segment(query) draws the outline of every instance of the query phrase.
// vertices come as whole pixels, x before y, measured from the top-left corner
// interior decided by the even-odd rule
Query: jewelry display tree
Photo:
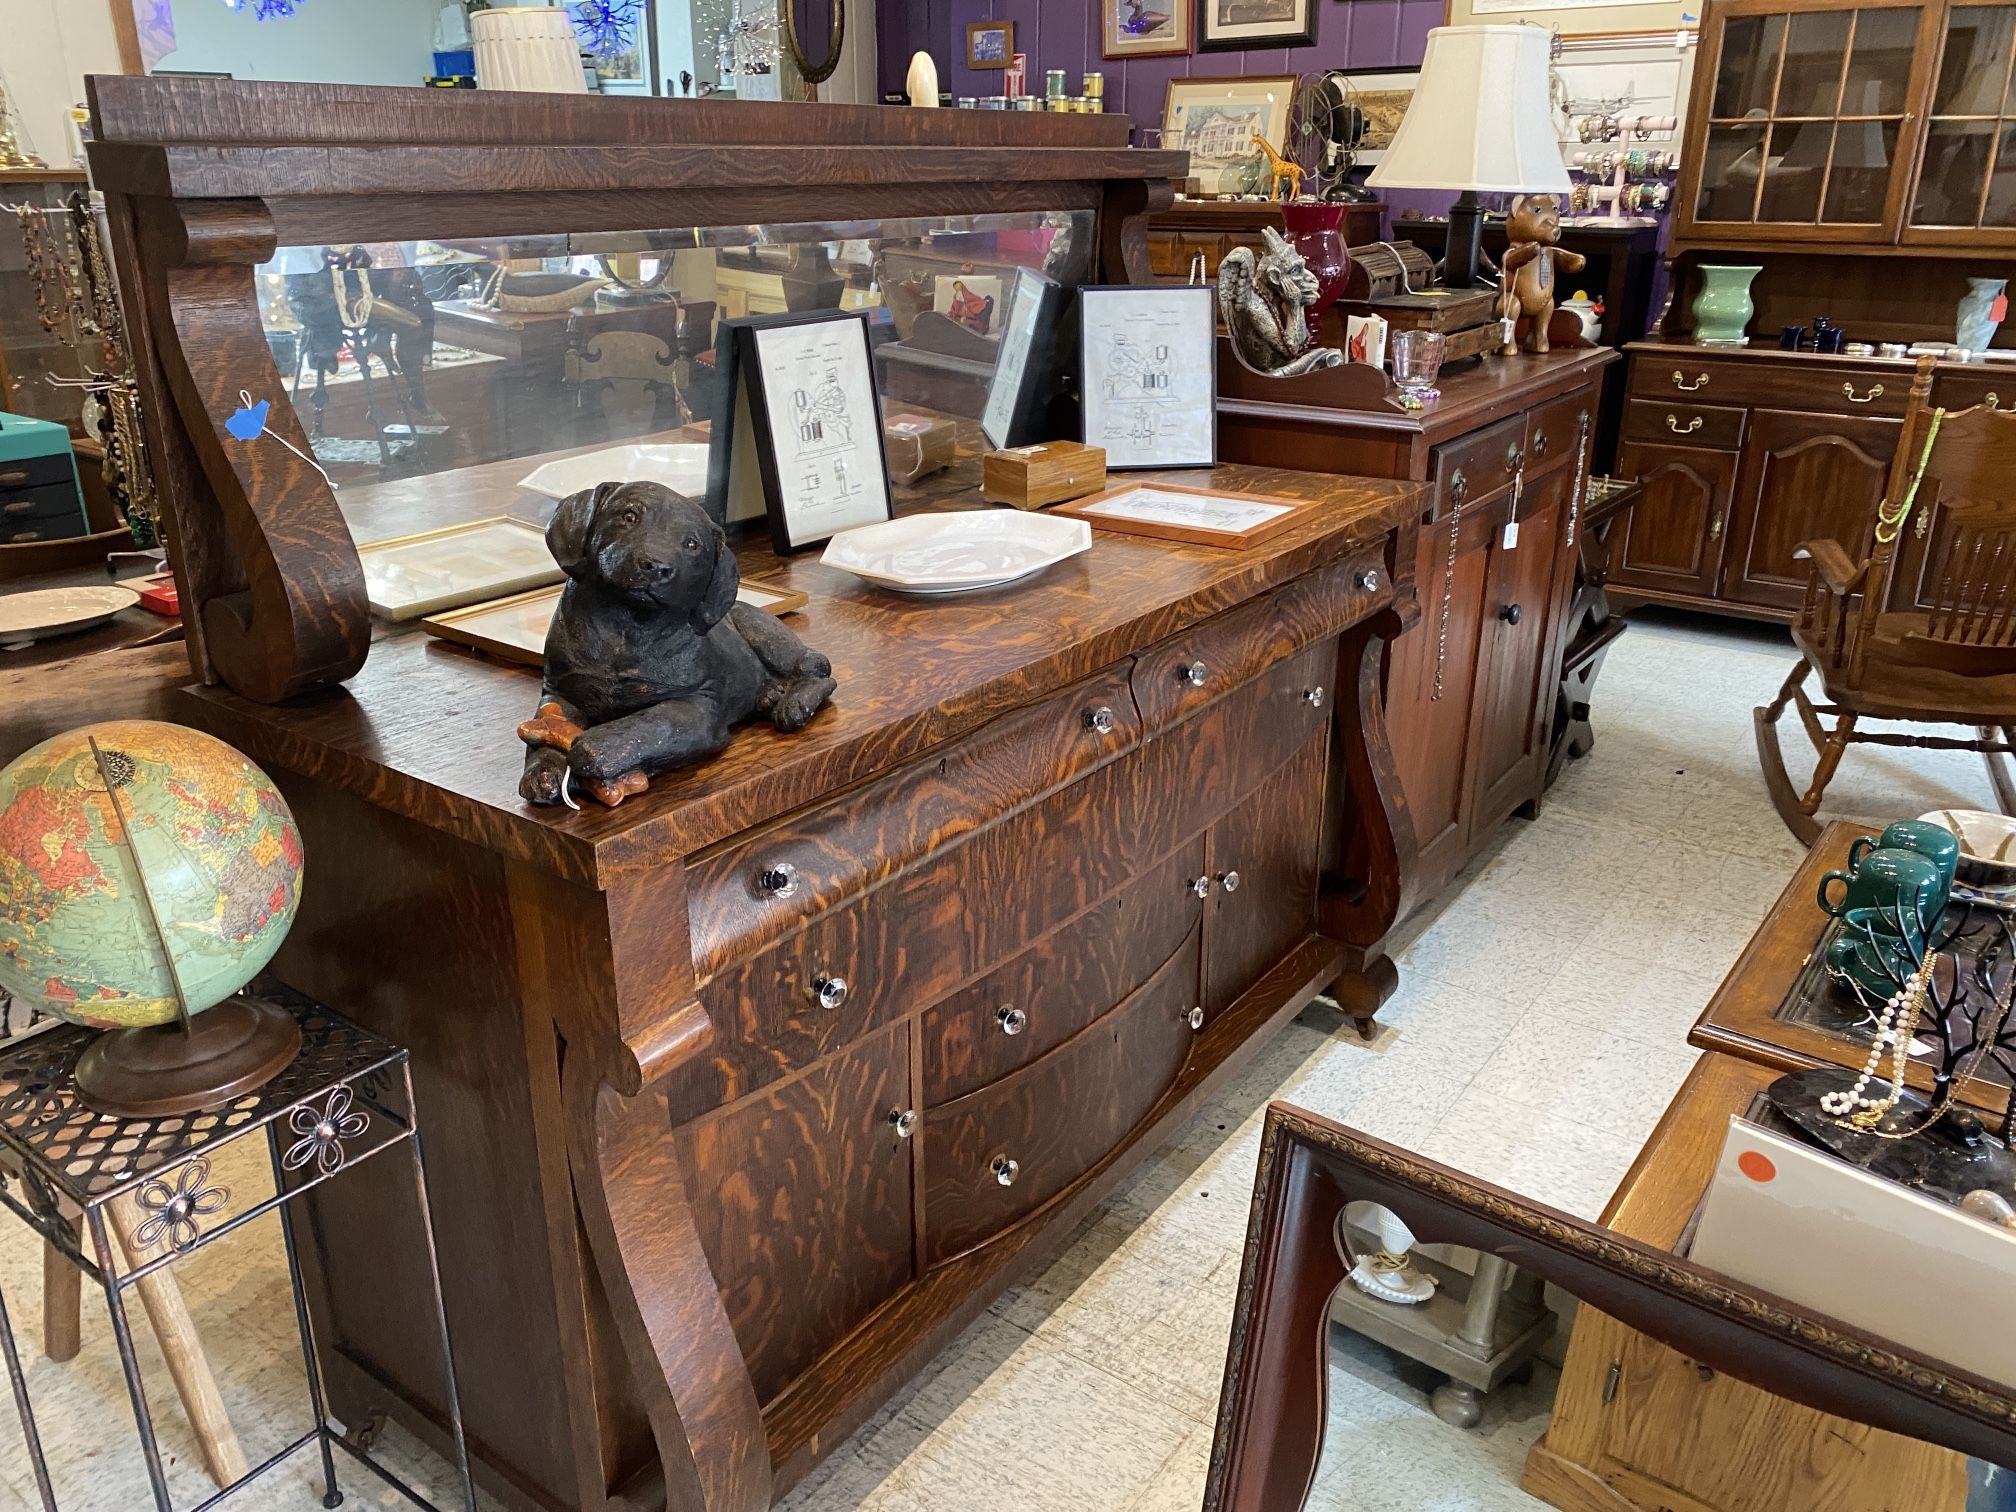
[[[1653,224],[1657,219],[1647,212],[1666,210],[1672,201],[1672,178],[1679,169],[1678,152],[1640,146],[1620,147],[1612,150],[1575,152],[1570,160],[1571,170],[1578,175],[1571,192],[1569,209],[1585,224]],[[1627,115],[1610,109],[1576,118],[1577,131],[1582,141],[1620,143],[1645,140],[1656,134],[1671,134],[1679,124],[1674,116]]]

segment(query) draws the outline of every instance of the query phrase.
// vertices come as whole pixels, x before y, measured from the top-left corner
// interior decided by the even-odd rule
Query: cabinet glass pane
[[[1841,115],[1902,115],[1911,74],[1915,41],[1922,13],[1918,8],[1865,9],[1857,14],[1853,43],[1841,99]]]
[[[1797,14],[1790,18],[1778,94],[1772,113],[1775,118],[1834,116],[1840,97],[1844,55],[1848,49],[1852,11],[1824,11]]]
[[[1934,116],[1992,116],[1998,113],[2006,88],[2012,38],[2016,36],[2016,9],[2006,6],[1957,7],[1949,15],[1933,109]]]
[[[1756,217],[1762,222],[1810,222],[1817,221],[1830,144],[1834,129],[1832,122],[1778,123],[1772,127],[1763,192]]]
[[[1981,191],[1998,128],[1994,121],[1934,121],[1929,125],[1920,178],[1910,224],[1921,226],[1973,226],[1976,222]]]
[[[1733,119],[1755,114],[1769,114],[1786,20],[1783,15],[1731,17],[1725,24],[1712,111],[1714,119]]]
[[[1697,220],[1747,222],[1752,220],[1766,128],[1759,125],[1710,126],[1707,135],[1699,195],[1695,212]]]
[[[1896,121],[1844,121],[1835,126],[1834,155],[1827,181],[1821,221],[1833,224],[1868,224],[1881,223],[1899,127]]]
[[[2004,125],[2001,129],[2001,141],[1994,168],[1990,177],[1988,196],[1982,222],[1985,226],[2006,227],[2016,226],[2016,126]]]

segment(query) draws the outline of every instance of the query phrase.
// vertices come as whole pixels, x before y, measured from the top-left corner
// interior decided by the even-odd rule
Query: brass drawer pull
[[[1999,409],[1999,397],[1997,391],[1989,391],[1983,397],[1982,402],[1983,406],[1991,410]]]
[[[1005,1006],[996,1011],[997,1020],[1004,1035],[1011,1037],[1019,1036],[1027,1026],[1027,1015],[1025,1011],[1013,1006]]]
[[[850,994],[850,986],[846,979],[836,974],[822,973],[813,980],[812,994],[819,1007],[828,1010],[836,1010],[844,1005]]]
[[[1669,412],[1666,417],[1666,424],[1669,431],[1678,434],[1690,434],[1700,429],[1703,423],[1703,417],[1699,415],[1694,416],[1689,424],[1683,427],[1679,424],[1677,415]]]
[[[1019,1175],[1019,1163],[1005,1155],[998,1155],[990,1162],[990,1169],[997,1183],[1004,1187],[1013,1186]]]
[[[1463,470],[1459,468],[1453,473],[1449,487],[1449,492],[1452,502],[1460,505],[1467,496],[1467,479]]]
[[[1842,391],[1851,403],[1866,404],[1881,396],[1885,390],[1881,383],[1872,384],[1867,393],[1862,395],[1857,395],[1851,382],[1843,381]]]
[[[913,1109],[892,1109],[889,1115],[889,1121],[899,1138],[908,1139],[914,1134],[918,1120],[918,1113]]]
[[[1708,539],[1712,542],[1720,539],[1725,525],[1722,517],[1718,516],[1711,522],[1708,533]]]
[[[1544,457],[1547,453],[1550,443],[1549,433],[1543,429],[1534,436],[1532,444],[1533,454],[1537,457]]]
[[[1086,712],[1084,718],[1085,727],[1096,734],[1111,735],[1117,727],[1117,719],[1113,709],[1109,706],[1102,705]]]
[[[1509,473],[1516,473],[1523,467],[1524,455],[1520,444],[1514,443],[1507,447],[1505,470]]]
[[[1694,391],[1706,386],[1710,378],[1710,374],[1704,371],[1698,375],[1694,382],[1690,383],[1686,382],[1681,371],[1677,369],[1670,374],[1675,387],[1683,391]]]

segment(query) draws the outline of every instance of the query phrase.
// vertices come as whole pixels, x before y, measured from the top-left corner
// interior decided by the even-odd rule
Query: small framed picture
[[[1314,45],[1319,0],[1199,0],[1202,9],[1198,51],[1235,50],[1257,47],[1293,47]]]
[[[1254,75],[1250,76],[1173,78],[1166,82],[1161,146],[1168,150],[1185,150],[1191,154],[1190,177],[1199,193],[1207,195],[1234,195],[1263,184],[1267,159],[1253,138],[1260,135],[1276,152],[1285,154],[1298,78],[1293,75]]]
[[[1105,448],[1108,470],[1215,466],[1215,383],[1217,294],[1211,285],[1088,286],[1080,290],[1080,370],[1084,443]]]
[[[1249,547],[1288,529],[1317,505],[1311,501],[1282,496],[1240,493],[1162,484],[1131,484],[1050,508],[1047,512],[1082,519],[1102,530],[1201,545],[1232,548]]]
[[[1185,54],[1191,50],[1194,0],[1099,0],[1102,11],[1102,57],[1119,58]]]
[[[767,516],[773,546],[780,554],[805,550],[842,531],[891,518],[893,499],[866,319],[861,313],[824,310],[725,320],[715,342],[727,423],[714,426],[710,435],[709,508],[727,525]]]
[[[430,635],[483,652],[504,661],[537,668],[542,666],[546,637],[564,589],[554,586],[423,618],[422,627]],[[737,600],[776,615],[792,612],[810,601],[807,593],[757,581],[744,580],[738,587]]]
[[[1042,428],[1049,399],[1056,386],[1058,328],[1068,295],[1060,284],[1032,268],[1017,268],[1000,326],[1000,347],[981,417],[981,428],[990,448],[1000,450],[1047,438],[1035,433]]]
[[[966,28],[968,66],[975,69],[1008,69],[1015,53],[1014,38],[1015,28],[1012,20],[969,22]]]

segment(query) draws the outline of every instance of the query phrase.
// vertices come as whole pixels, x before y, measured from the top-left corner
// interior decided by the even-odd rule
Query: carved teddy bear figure
[[[1560,232],[1560,213],[1557,198],[1551,194],[1531,194],[1515,197],[1507,221],[1508,250],[1501,260],[1502,286],[1499,314],[1509,323],[1514,323],[1522,313],[1528,318],[1527,349],[1540,355],[1549,351],[1548,326],[1556,304],[1557,271],[1573,274],[1585,267],[1585,257],[1556,247]],[[1509,324],[1499,355],[1515,355],[1519,350],[1515,324]]]

